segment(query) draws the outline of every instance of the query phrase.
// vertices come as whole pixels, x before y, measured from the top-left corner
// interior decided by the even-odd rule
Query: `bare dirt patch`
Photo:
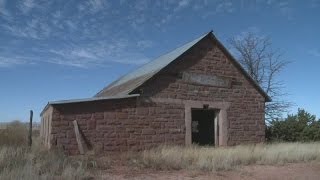
[[[210,179],[227,180],[231,179],[240,180],[254,180],[258,179],[267,180],[271,179],[274,180],[284,180],[299,179],[316,180],[320,179],[320,162],[310,162],[308,163],[296,163],[281,165],[253,165],[240,167],[236,169],[230,171],[208,172],[199,171],[181,170],[173,171],[175,170],[166,171],[162,171],[150,169],[143,169],[135,168],[124,166],[114,166],[109,169],[105,170],[100,170],[95,173],[97,179],[116,179],[123,180],[132,179],[136,180],[145,179],[151,179],[170,180],[183,179],[187,180],[196,179],[203,180]]]

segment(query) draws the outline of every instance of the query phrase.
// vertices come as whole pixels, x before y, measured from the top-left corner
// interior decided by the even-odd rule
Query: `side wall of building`
[[[53,110],[52,106],[49,106],[48,108],[44,110],[44,111],[41,115],[40,133],[40,137],[42,142],[45,146],[45,147],[50,148],[51,146],[50,140],[51,134],[51,128],[52,116]]]
[[[117,152],[141,150],[150,148],[160,144],[184,144],[185,137],[184,126],[184,108],[180,105],[171,105],[164,103],[153,104],[153,103],[140,102],[140,100],[135,98],[129,98],[129,99],[98,101],[82,103],[55,105],[53,112],[52,129],[51,133],[52,137],[51,144],[63,149],[69,154],[79,154],[78,147],[75,135],[73,121],[76,120],[79,126],[80,132],[85,138],[85,141],[89,148],[98,153]]]

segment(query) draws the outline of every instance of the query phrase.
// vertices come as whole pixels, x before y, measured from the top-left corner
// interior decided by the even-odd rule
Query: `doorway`
[[[192,143],[200,145],[209,145],[214,146],[215,144],[215,110],[209,109],[191,109],[192,122],[191,126],[192,130]]]

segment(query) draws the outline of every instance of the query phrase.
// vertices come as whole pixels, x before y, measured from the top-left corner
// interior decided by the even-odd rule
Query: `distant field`
[[[237,146],[221,148],[192,146],[187,147],[177,146],[164,146],[141,152],[130,152],[109,156],[93,155],[68,157],[58,150],[48,150],[42,147],[37,132],[33,138],[33,145],[31,149],[27,145],[28,126],[24,123],[14,122],[6,125],[4,129],[0,131],[0,179],[91,179],[191,179],[195,178],[204,179],[247,179],[257,179],[258,176],[262,179],[317,179],[320,175],[320,143],[281,143]],[[268,176],[268,174],[274,174],[274,176]]]
[[[13,122],[1,122],[0,125],[0,129],[7,129],[9,125]],[[40,128],[40,123],[33,123],[33,129],[35,130],[39,130]],[[24,124],[28,127],[29,127],[29,123],[25,122],[27,123],[22,123],[20,124]]]

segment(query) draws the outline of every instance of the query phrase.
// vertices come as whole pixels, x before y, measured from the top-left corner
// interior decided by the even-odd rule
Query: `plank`
[[[78,124],[76,120],[73,121],[75,133],[78,146],[78,147],[80,154],[84,154],[84,149],[81,139],[81,133],[80,135]]]

